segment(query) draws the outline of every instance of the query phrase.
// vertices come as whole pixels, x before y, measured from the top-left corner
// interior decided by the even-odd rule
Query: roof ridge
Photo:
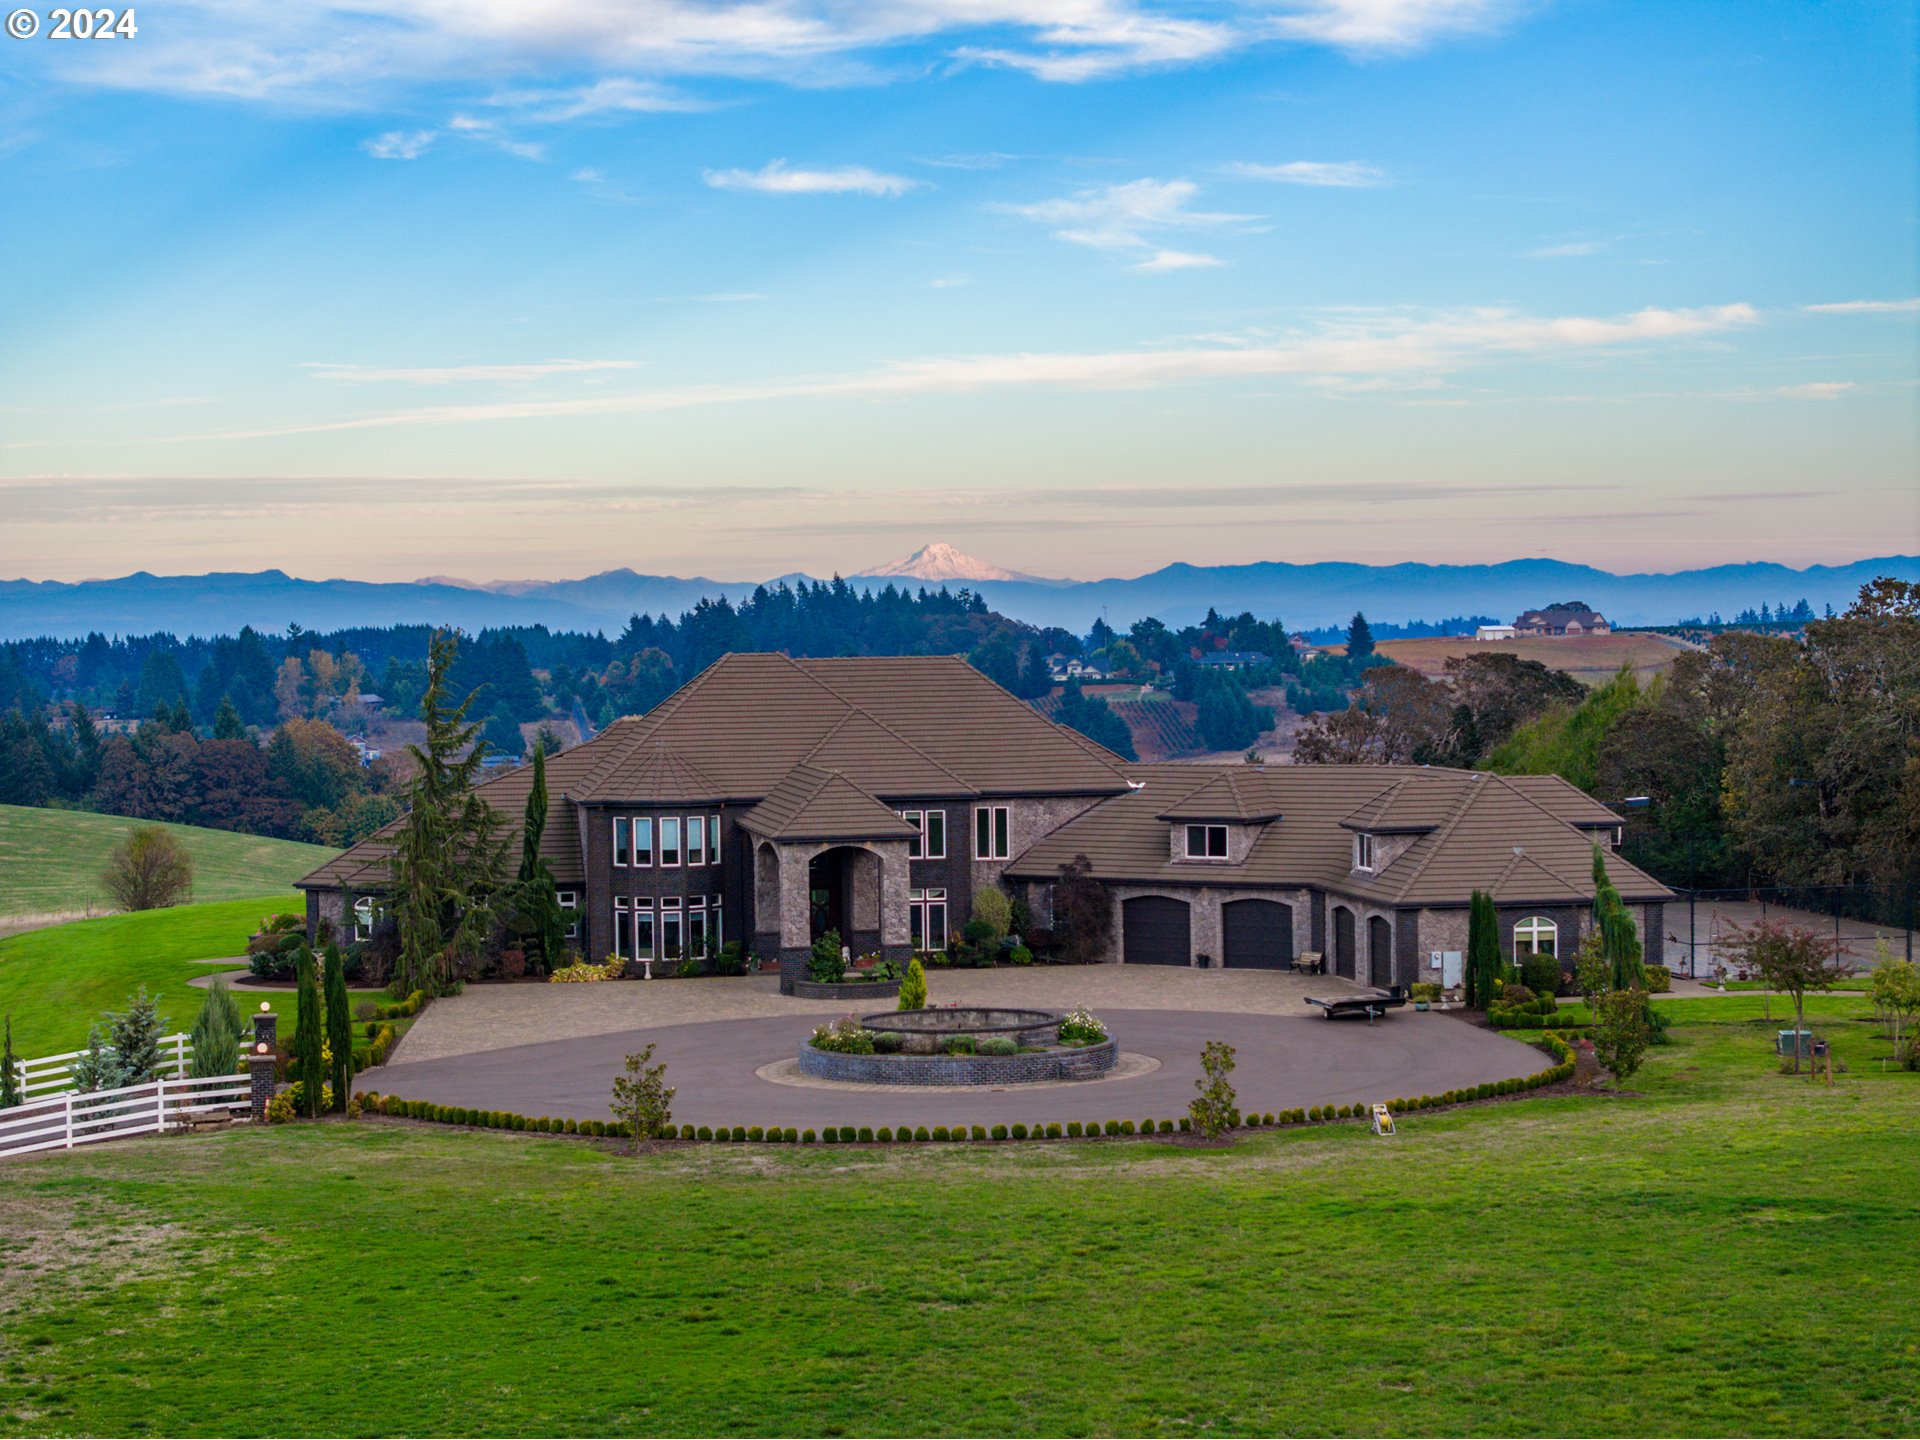
[[[1478,786],[1477,778],[1487,773],[1474,771],[1460,787],[1460,793],[1442,824],[1421,838],[1431,838],[1427,853],[1394,893],[1398,895],[1407,893],[1419,880],[1433,860],[1442,850],[1445,842],[1468,809]]]
[[[844,697],[823,682],[816,682],[848,706],[848,713],[840,718],[801,759],[800,763],[809,763],[813,756],[857,716],[867,721],[964,789],[977,795],[978,787],[940,762],[861,705]]]
[[[1123,782],[1126,778],[1121,767],[1130,762],[1091,738],[1044,715],[1030,702],[1021,698],[979,670],[958,653],[934,658],[943,659],[962,668],[1014,702],[1040,722],[1074,741],[1093,758],[1101,761]]]

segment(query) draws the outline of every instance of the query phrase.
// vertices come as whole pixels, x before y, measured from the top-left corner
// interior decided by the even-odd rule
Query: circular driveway
[[[670,1024],[392,1063],[358,1077],[357,1087],[442,1104],[575,1119],[607,1119],[611,1086],[627,1055],[651,1043],[677,1093],[672,1104],[675,1123],[813,1128],[825,1125],[977,1124],[1179,1117],[1193,1098],[1203,1044],[1222,1039],[1235,1047],[1237,1066],[1231,1077],[1244,1110],[1270,1111],[1321,1104],[1371,1103],[1523,1076],[1545,1068],[1546,1057],[1528,1046],[1439,1012],[1395,1011],[1376,1023],[1260,1013],[1117,1009],[1099,1011],[1124,1051],[1161,1062],[1146,1073],[1074,1084],[903,1093],[899,1088],[799,1087],[761,1078],[755,1071],[793,1057],[819,1017],[807,1013]]]

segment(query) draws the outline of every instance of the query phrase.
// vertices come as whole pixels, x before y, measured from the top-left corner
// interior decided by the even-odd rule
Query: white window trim
[[[1190,860],[1219,862],[1230,859],[1230,840],[1227,832],[1229,827],[1224,824],[1201,823],[1186,824],[1184,839],[1184,858]],[[1222,834],[1222,852],[1215,856],[1206,848],[1209,834],[1217,830]],[[1202,850],[1196,854],[1192,847],[1195,830],[1202,832]]]
[[[634,929],[632,943],[633,958],[650,960],[657,957],[658,947],[658,935],[655,906],[651,900],[635,899],[632,911]],[[647,928],[647,942],[643,948],[639,940],[639,928],[643,918]]]
[[[974,807],[974,859],[980,861],[1003,861],[1011,858],[1011,807],[1007,805],[983,805]],[[986,849],[991,850],[997,848],[997,843],[1004,839],[1006,850],[1002,853],[982,853],[981,817],[987,817]],[[996,814],[1005,817],[1004,837],[1001,833],[1002,826],[993,818]]]
[[[376,920],[376,906],[372,896],[362,896],[355,901],[352,910],[353,918],[352,935],[354,943],[364,943],[371,940]]]
[[[1377,851],[1375,837],[1371,834],[1362,832],[1355,835],[1353,868],[1358,871],[1375,872],[1377,868]]]
[[[632,837],[632,821],[628,816],[613,817],[612,865],[616,868],[628,868],[633,858]],[[625,832],[625,859],[621,841],[623,828]]]
[[[561,889],[556,892],[559,908],[566,912],[567,926],[564,938],[577,941],[580,937],[579,892],[571,889]]]
[[[685,857],[685,838],[681,828],[681,816],[664,816],[659,819],[656,838],[656,859],[660,868],[681,868]],[[666,828],[671,824],[674,828],[673,860],[667,859],[668,849],[665,839]]]
[[[685,816],[682,825],[683,848],[685,856],[685,865],[689,868],[706,865],[706,840],[705,819],[704,815]],[[699,828],[699,842],[697,847],[694,842],[694,828],[697,824]]]
[[[654,819],[650,817],[633,817],[631,835],[633,868],[652,868],[656,859],[656,839]],[[641,858],[643,852],[639,842],[641,826],[645,827],[647,842],[644,849],[645,859]]]
[[[922,859],[937,860],[947,858],[946,841],[946,811],[942,809],[930,809],[923,812],[921,821],[922,835]],[[932,819],[935,815],[939,816],[940,843],[937,852],[931,848],[930,834]]]
[[[1526,949],[1558,958],[1558,923],[1545,916],[1529,914],[1515,923],[1513,934],[1515,950]],[[1542,949],[1538,943],[1543,934],[1549,940],[1551,948]],[[1529,927],[1527,934],[1528,938],[1523,942],[1522,927]]]
[[[707,817],[707,864],[718,865],[721,859],[720,834],[720,815],[714,814]]]

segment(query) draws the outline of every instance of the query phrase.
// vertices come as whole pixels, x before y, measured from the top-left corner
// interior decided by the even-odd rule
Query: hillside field
[[[114,908],[99,879],[111,849],[133,829],[157,822],[86,812],[0,805],[0,922],[38,916],[57,917],[103,914]],[[194,901],[222,901],[283,891],[336,853],[326,847],[167,823],[163,827],[184,844],[194,860]]]
[[[1379,641],[1378,653],[1432,678],[1442,675],[1446,659],[1477,653],[1504,652],[1539,661],[1551,669],[1566,672],[1586,684],[1598,684],[1611,677],[1626,663],[1642,683],[1665,670],[1689,647],[1666,636],[1638,633],[1616,633],[1607,635],[1560,638],[1524,638],[1501,641],[1478,642],[1470,637],[1432,637]]]
[[[1555,1095],[1411,1116],[1386,1140],[1357,1122],[1251,1135],[1222,1150],[1134,1140],[899,1146],[677,1146],[635,1158],[613,1143],[369,1118],[99,1146],[1,1165],[0,1434],[999,1434],[1912,1435],[1920,1425],[1920,1259],[1912,1242],[1920,1155],[1920,1077],[1883,1066],[1888,1047],[1862,998],[1834,999],[1821,1028],[1847,1066],[1832,1086],[1778,1074],[1770,1026],[1719,1001],[1670,1001],[1673,1044],[1654,1050],[1626,1093]]]

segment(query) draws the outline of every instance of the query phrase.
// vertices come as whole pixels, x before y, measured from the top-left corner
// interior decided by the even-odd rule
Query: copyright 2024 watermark
[[[30,8],[22,7],[10,10],[5,19],[5,33],[15,40],[26,40],[41,36],[49,40],[133,40],[138,34],[135,10],[107,8],[87,9],[52,8],[43,13]]]

